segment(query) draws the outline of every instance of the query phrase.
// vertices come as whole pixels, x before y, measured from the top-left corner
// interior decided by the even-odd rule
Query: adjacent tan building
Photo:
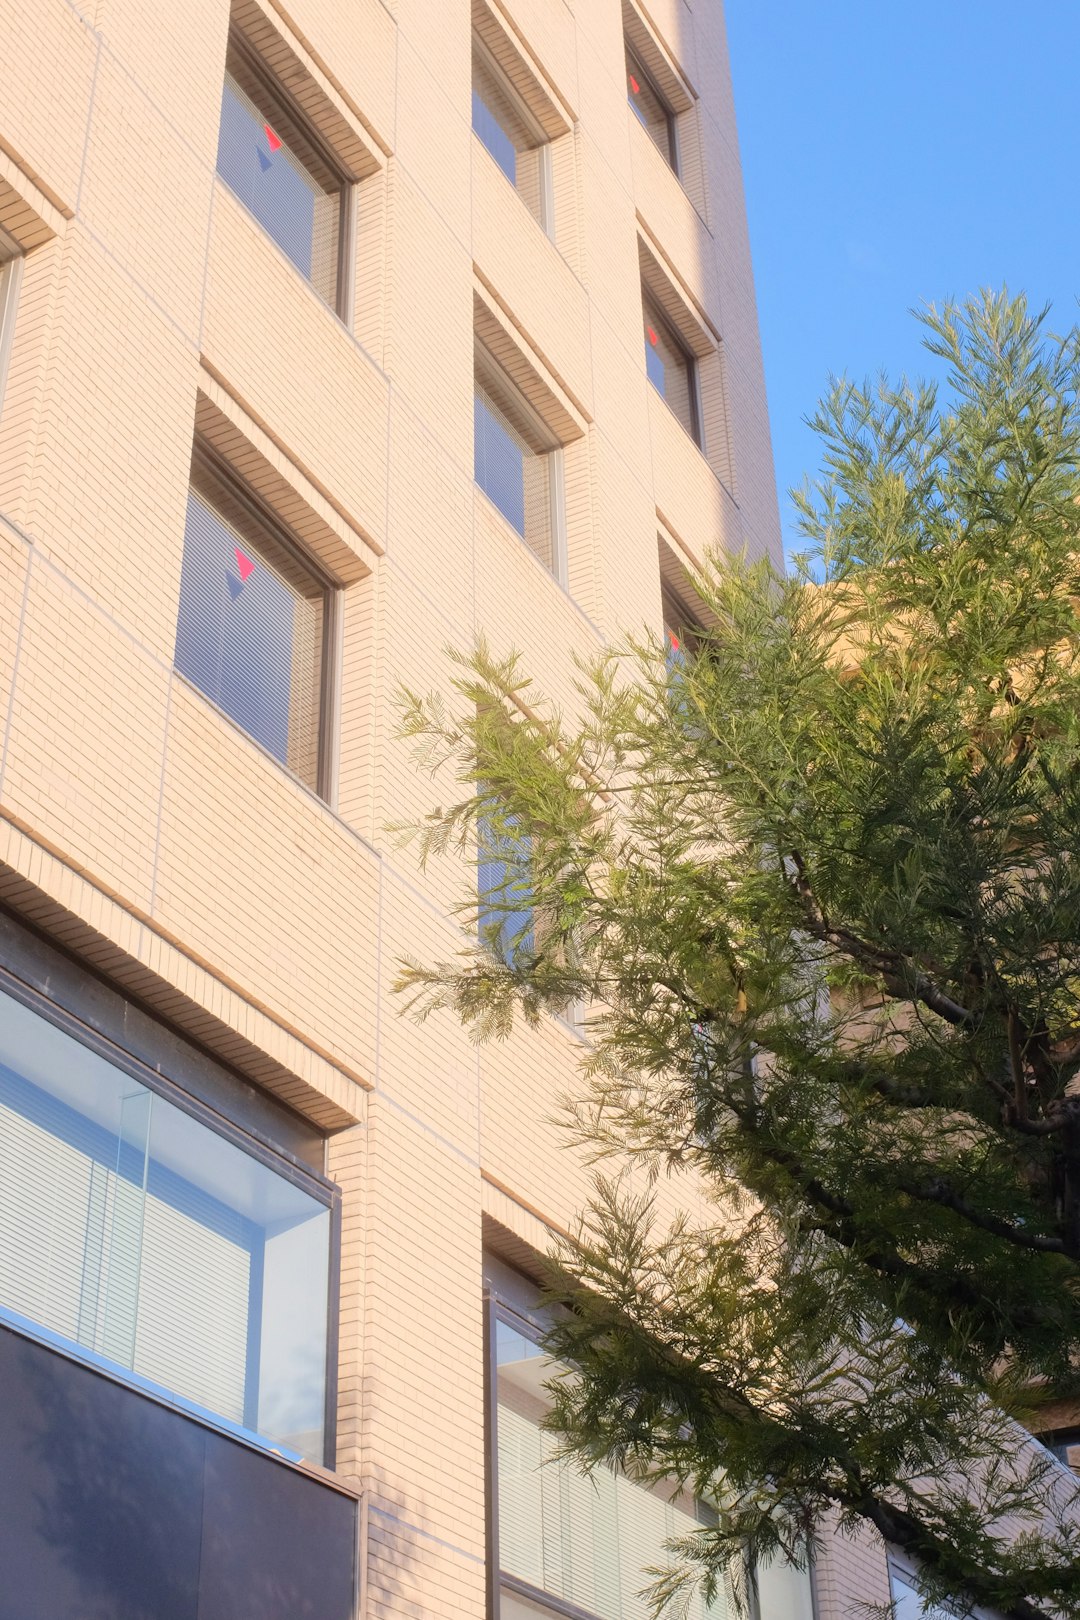
[[[450,861],[422,871],[386,828],[424,813],[435,791],[395,735],[395,691],[447,687],[449,647],[517,648],[548,697],[570,700],[573,663],[631,626],[685,623],[687,580],[709,546],[781,554],[729,68],[720,0],[356,0],[0,0],[0,1079],[0,1337],[29,1394],[0,1396],[0,1438],[28,1472],[4,1553],[0,1616],[453,1617],[638,1616],[642,1552],[700,1510],[612,1484],[598,1495],[552,1469],[533,1477],[540,1393],[530,1332],[530,1265],[584,1199],[585,1174],[546,1123],[573,1076],[581,1037],[559,1021],[479,1051],[449,1018],[404,1022],[391,988],[401,957],[451,954],[461,939],[450,909],[468,875]],[[777,1570],[762,1585],[761,1620],[838,1620],[890,1595],[885,1551],[846,1543],[823,1551],[813,1583]]]

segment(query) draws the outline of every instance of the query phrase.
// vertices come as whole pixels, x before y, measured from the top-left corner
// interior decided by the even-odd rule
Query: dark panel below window
[[[356,1504],[353,1499],[5,1328],[0,1327],[0,1620],[248,1620],[351,1620],[354,1611]]]

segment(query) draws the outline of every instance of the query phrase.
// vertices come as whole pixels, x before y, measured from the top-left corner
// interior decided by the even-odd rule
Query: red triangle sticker
[[[234,548],[238,569],[242,582],[246,582],[253,571],[255,566],[254,562],[249,558],[238,548]]]
[[[629,81],[632,90],[635,95],[640,94],[640,86],[636,78],[632,74]]]
[[[658,344],[658,339],[656,331],[651,326],[647,328],[647,333],[650,345],[654,347]]]
[[[275,152],[281,147],[282,143],[281,139],[277,136],[268,124],[264,124],[264,131],[266,135],[271,152]]]

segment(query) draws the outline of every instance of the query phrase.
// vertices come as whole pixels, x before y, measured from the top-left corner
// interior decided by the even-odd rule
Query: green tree
[[[486,894],[478,943],[451,962],[407,964],[401,980],[418,1015],[449,1007],[483,1039],[577,1002],[588,1006],[589,1046],[568,1126],[579,1149],[615,1157],[561,1262],[556,1295],[571,1307],[550,1343],[578,1372],[557,1388],[555,1421],[579,1458],[681,1479],[718,1500],[719,1524],[684,1543],[681,1576],[657,1582],[658,1601],[685,1580],[716,1581],[741,1553],[799,1555],[824,1519],[870,1524],[921,1561],[929,1593],[1017,1614],[1080,1614],[1079,1508],[1069,1476],[1005,1420],[1039,1389],[1076,1389],[1080,1320],[1080,334],[1055,339],[1023,300],[992,294],[923,314],[926,346],[948,373],[943,386],[834,383],[813,422],[823,441],[823,481],[798,496],[809,556],[786,578],[766,564],[714,557],[698,583],[704,628],[694,653],[678,660],[648,637],[582,667],[572,717],[536,696],[518,660],[481,649],[459,660],[458,703],[405,694],[403,724],[426,767],[455,774],[463,795],[418,828],[422,858],[496,837],[519,849],[500,926],[498,892]],[[694,1172],[712,1196],[709,1218],[661,1229],[647,1179],[628,1184],[617,1167],[636,1160],[654,1175]],[[532,911],[522,922],[522,868]]]

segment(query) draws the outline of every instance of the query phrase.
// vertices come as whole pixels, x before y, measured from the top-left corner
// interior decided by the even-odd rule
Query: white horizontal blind
[[[553,1461],[558,1440],[540,1426],[549,1403],[542,1384],[556,1369],[528,1337],[501,1321],[498,1325],[499,1390],[497,1411],[499,1556],[502,1571],[607,1620],[651,1620],[648,1604],[640,1594],[655,1579],[646,1571],[672,1565],[665,1543],[702,1527],[692,1502],[683,1496],[672,1502],[664,1492],[602,1467],[587,1477],[570,1461]],[[727,1605],[721,1596],[708,1609],[697,1592],[686,1607],[686,1620],[726,1620]]]

